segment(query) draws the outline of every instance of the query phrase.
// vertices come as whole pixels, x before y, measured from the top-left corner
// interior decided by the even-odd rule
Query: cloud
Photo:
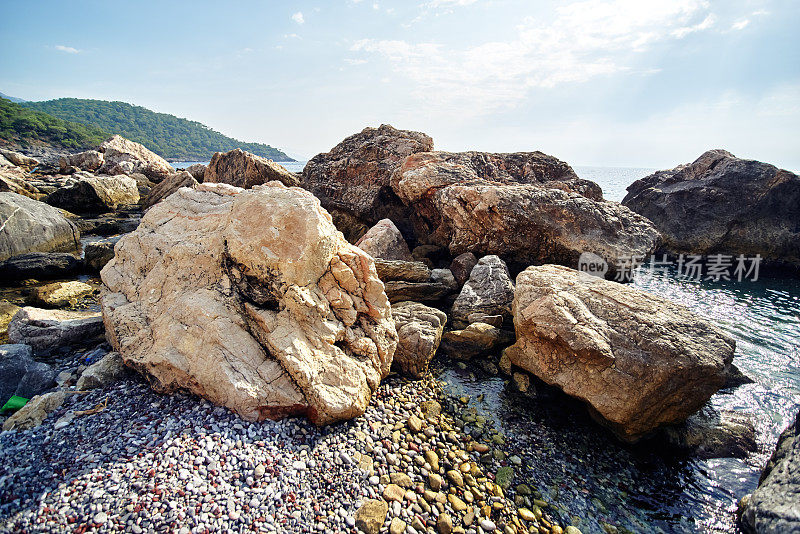
[[[734,23],[731,27],[732,30],[741,30],[747,27],[750,23],[749,19],[744,19]]]
[[[304,17],[302,12],[298,11],[291,16],[291,19],[298,24],[302,24],[305,22]]]
[[[62,45],[55,45],[54,49],[59,51],[71,54],[77,54],[81,52],[82,51],[73,47]]]
[[[364,64],[368,63],[368,61],[364,59],[357,59],[345,58],[343,61],[349,65],[351,65],[355,66]]]
[[[354,43],[350,50],[379,56],[397,73],[414,83],[412,94],[425,103],[440,109],[459,110],[470,109],[474,113],[484,113],[500,108],[511,108],[523,101],[533,88],[552,88],[565,83],[582,83],[597,77],[622,72],[639,73],[632,66],[636,55],[647,50],[656,43],[707,30],[714,25],[715,19],[706,0],[677,0],[669,2],[653,3],[636,0],[584,0],[557,8],[551,20],[529,17],[522,20],[508,40],[487,42],[458,49],[431,42],[416,43],[398,40],[363,39]],[[470,0],[432,0],[438,5],[464,5],[474,3]],[[653,72],[657,65],[643,66],[644,72]]]

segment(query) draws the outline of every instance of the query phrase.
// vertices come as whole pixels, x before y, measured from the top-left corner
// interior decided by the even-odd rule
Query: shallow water
[[[700,460],[677,456],[674,451],[660,449],[652,442],[634,446],[620,444],[588,417],[583,406],[560,395],[549,401],[529,401],[507,390],[504,379],[458,369],[454,364],[442,362],[438,372],[450,393],[471,396],[470,405],[492,420],[513,440],[523,461],[514,483],[524,482],[539,490],[547,500],[558,503],[560,516],[566,524],[573,522],[585,532],[602,532],[604,523],[634,532],[734,532],[737,499],[756,488],[761,469],[782,431],[800,406],[800,279],[764,278],[756,282],[698,282],[683,279],[669,273],[655,273],[645,268],[638,271],[632,285],[682,304],[713,321],[738,341],[734,363],[755,382],[713,396],[714,407],[737,410],[753,415],[761,451],[744,460],[732,459]]]

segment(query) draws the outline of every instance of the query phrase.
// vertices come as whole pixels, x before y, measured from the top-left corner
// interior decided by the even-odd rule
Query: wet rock
[[[124,375],[126,370],[121,355],[117,352],[109,352],[98,361],[88,367],[81,375],[76,384],[76,389],[80,391],[92,389],[105,386],[120,379]]]
[[[69,277],[81,269],[81,260],[69,253],[45,253],[37,252],[14,256],[0,263],[0,279],[9,281],[30,279],[41,280]]]
[[[424,263],[418,262],[412,262],[397,260],[388,260],[376,258],[375,263],[376,268],[379,278],[384,282],[394,281],[417,282],[429,282],[431,279],[431,271]]]
[[[348,137],[327,153],[319,154],[309,161],[303,171],[302,185],[320,199],[323,206],[333,214],[336,222],[336,212],[347,213],[369,227],[383,219],[392,219],[407,239],[413,234],[410,222],[410,211],[397,196],[391,186],[391,177],[409,154],[433,150],[433,140],[423,133],[396,129],[388,125],[382,125],[378,128],[366,128],[361,132]]]
[[[76,249],[79,245],[80,235],[76,226],[63,215],[61,211],[42,202],[14,193],[0,192],[0,233],[0,261],[10,257],[31,252],[47,252],[61,250]]]
[[[459,286],[463,286],[467,281],[473,269],[478,262],[477,257],[471,252],[465,252],[455,257],[451,264],[450,269]]]
[[[515,338],[513,333],[482,322],[470,323],[465,329],[449,331],[444,334],[442,339],[441,350],[451,358],[467,360],[490,355],[495,353],[514,342]]]
[[[0,340],[7,334],[8,325],[13,317],[20,308],[20,307],[5,300],[0,300]]]
[[[65,345],[79,344],[93,340],[103,334],[103,325],[102,318],[99,313],[91,312],[78,312],[59,310],[48,310],[31,307],[25,307],[18,311],[10,323],[8,329],[9,340],[13,343],[23,343],[31,346],[35,352],[45,351]]]
[[[501,315],[506,321],[511,319],[511,307],[514,296],[514,286],[505,263],[498,256],[490,255],[482,257],[472,270],[470,276],[453,305],[451,312],[455,326],[466,326],[470,315],[474,313],[481,313],[489,315]]]
[[[403,373],[413,378],[421,378],[428,368],[429,363],[438,348],[447,318],[445,313],[417,302],[404,301],[392,305],[392,315],[395,321],[398,337],[398,343],[394,358]]]
[[[374,258],[379,258],[389,260],[414,261],[407,244],[402,235],[392,221],[388,219],[382,219],[365,234],[356,244],[356,245]]]
[[[114,258],[100,273],[107,290],[100,298],[109,341],[122,355],[126,364],[146,374],[154,388],[165,393],[186,389],[217,404],[226,406],[252,421],[305,413],[317,425],[361,415],[382,378],[387,375],[398,340],[389,304],[374,268],[372,258],[344,240],[316,199],[307,191],[273,182],[246,190],[224,184],[204,183],[193,190],[184,187],[149,210],[136,231],[121,238]]]
[[[30,297],[31,304],[49,307],[63,307],[75,303],[80,299],[92,293],[94,289],[88,284],[77,281],[71,281],[67,282],[57,282],[38,287],[33,290]]]
[[[758,487],[753,493],[743,498],[740,507],[741,526],[744,531],[750,533],[794,533],[800,531],[800,514],[798,514],[798,502],[800,502],[800,411],[790,426],[780,435],[776,448],[761,475]]]
[[[89,269],[98,272],[114,257],[114,247],[119,240],[121,236],[116,236],[87,243],[84,247],[84,262]]]
[[[355,526],[362,532],[366,534],[378,534],[386,518],[388,511],[388,505],[385,500],[375,499],[367,499],[356,513],[355,522]]]
[[[3,431],[16,430],[28,430],[36,427],[42,424],[46,417],[61,406],[66,399],[69,393],[66,391],[57,391],[35,396],[24,406],[3,423]]]
[[[565,393],[583,400],[591,407],[590,412],[624,441],[635,441],[662,425],[681,422],[696,411],[723,385],[736,343],[720,330],[682,306],[657,296],[559,266],[528,267],[518,276],[513,308],[517,343],[506,350],[512,363],[561,388]]]
[[[730,410],[718,411],[707,405],[679,425],[665,428],[664,433],[668,442],[673,446],[690,452],[695,456],[701,458],[724,458],[729,457],[744,458],[750,453],[757,451],[756,433],[754,425],[750,417],[745,414]]]
[[[96,176],[85,173],[78,173],[74,182],[53,192],[46,198],[46,202],[52,206],[74,213],[83,214],[97,214],[115,210],[122,206],[136,205],[140,199],[138,187],[135,180],[125,175],[105,176]]]
[[[186,168],[185,171],[192,175],[192,176],[197,182],[201,183],[204,181],[204,177],[207,166],[200,163],[196,163]]]
[[[723,150],[709,150],[692,163],[656,173],[632,183],[622,203],[651,220],[662,234],[665,248],[673,253],[745,255],[749,257],[758,254],[767,261],[800,267],[800,230],[796,223],[800,218],[800,177],[793,173],[758,161],[740,159]]]
[[[93,172],[98,171],[105,163],[104,157],[101,152],[94,150],[88,150],[79,153],[61,156],[59,160],[60,172],[63,174],[70,174],[70,168],[75,168],[86,171]]]
[[[154,182],[159,182],[175,172],[171,165],[165,160],[142,145],[128,140],[118,135],[114,135],[99,146],[97,150],[103,154],[104,163],[100,170],[101,173],[110,175],[140,173],[145,175]]]
[[[247,188],[273,181],[278,181],[287,186],[295,186],[299,184],[298,178],[282,166],[268,159],[237,149],[224,153],[216,152],[205,170],[203,177],[203,183],[224,183],[238,187]]]
[[[142,208],[145,210],[172,194],[181,187],[186,187],[193,188],[198,185],[198,181],[187,171],[183,171],[170,175],[152,189],[142,204]]]

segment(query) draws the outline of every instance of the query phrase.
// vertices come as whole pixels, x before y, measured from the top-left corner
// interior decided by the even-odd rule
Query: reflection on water
[[[731,459],[700,460],[680,457],[652,442],[631,446],[623,445],[594,423],[580,404],[562,396],[550,401],[529,401],[507,391],[503,378],[480,375],[479,371],[463,371],[447,362],[439,362],[438,375],[452,394],[471,396],[470,405],[490,419],[512,439],[523,462],[516,474],[515,483],[524,482],[541,492],[546,500],[556,503],[555,514],[566,524],[574,523],[584,532],[603,532],[610,524],[621,532],[734,532],[736,501],[755,488],[762,468],[781,432],[800,405],[800,280],[768,278],[755,282],[697,282],[643,269],[638,272],[632,286],[678,302],[713,321],[737,340],[736,365],[756,382],[713,396],[712,402],[715,407],[742,411],[754,415],[761,451],[745,460]]]

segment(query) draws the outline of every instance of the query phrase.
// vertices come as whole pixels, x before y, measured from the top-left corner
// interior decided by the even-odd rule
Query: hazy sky
[[[800,0],[680,0],[656,2],[639,0],[589,0],[574,2],[519,0],[344,0],[283,2],[15,1],[3,0],[0,27],[0,92],[35,101],[66,96],[124,101],[199,121],[240,140],[266,142],[304,158],[329,149],[347,135],[381,123],[428,132],[438,149],[502,151],[542,150],[575,165],[666,167],[693,160],[707,148],[725,148],[739,156],[764,160],[796,171],[800,169]]]

